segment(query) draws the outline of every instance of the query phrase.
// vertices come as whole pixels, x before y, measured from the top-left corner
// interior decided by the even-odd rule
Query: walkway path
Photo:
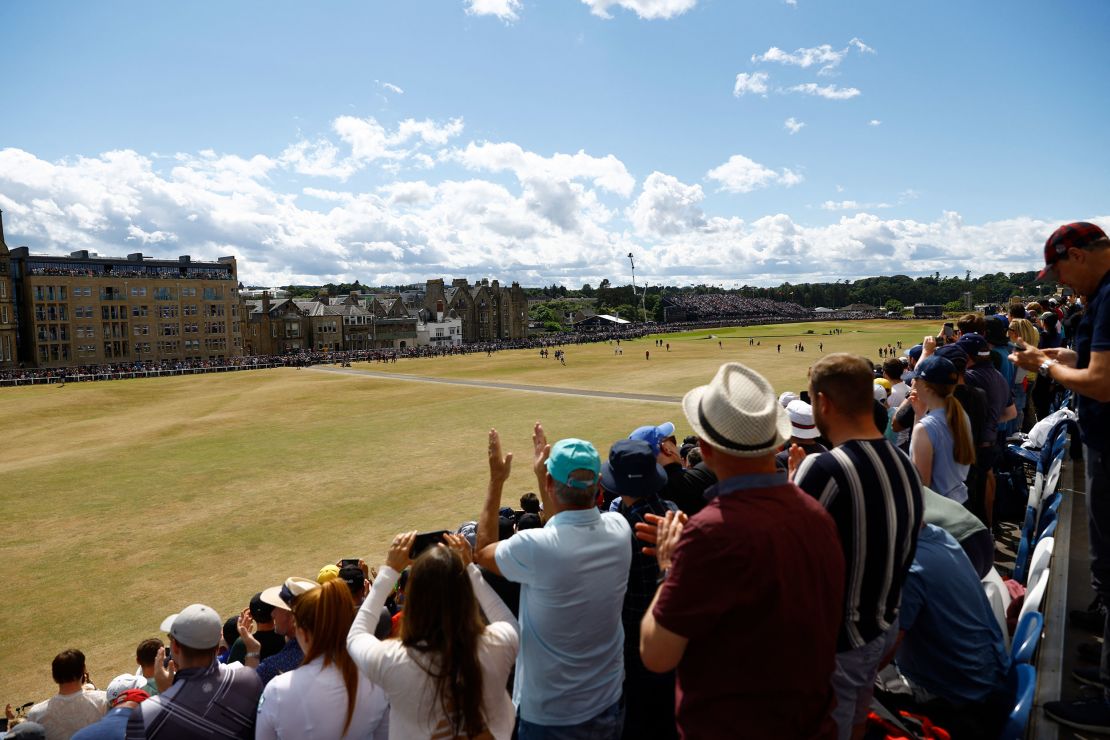
[[[633,393],[624,393],[594,390],[530,385],[491,381],[421,376],[397,373],[381,372],[356,368],[318,365],[306,368],[317,371],[358,375],[388,380],[456,385],[503,390],[513,390],[517,391],[639,402],[680,403],[681,397]]]

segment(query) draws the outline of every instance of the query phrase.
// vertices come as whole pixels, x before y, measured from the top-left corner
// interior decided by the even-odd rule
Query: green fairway
[[[0,554],[7,578],[5,608],[0,615],[0,701],[18,704],[51,694],[50,661],[61,648],[78,647],[86,653],[94,682],[102,689],[115,674],[134,670],[134,648],[142,638],[157,636],[160,620],[190,603],[202,600],[228,617],[246,605],[250,595],[291,575],[315,576],[322,564],[359,555],[378,565],[391,535],[400,530],[451,528],[477,516],[485,492],[485,431],[495,425],[517,458],[504,503],[515,506],[520,494],[533,488],[528,459],[531,424],[542,419],[552,440],[574,435],[593,440],[602,451],[641,424],[675,421],[680,437],[690,432],[676,404],[400,381],[311,369],[277,369],[230,374],[0,389],[0,425],[8,432],[0,462],[0,501],[6,514],[0,529]],[[853,351],[877,360],[878,346],[901,341],[908,347],[937,326],[936,322],[838,322],[845,334],[823,335],[833,324],[795,324],[660,335],[672,350],[654,347],[651,338],[622,343],[624,354],[616,357],[608,344],[567,346],[567,366],[525,350],[352,367],[425,376],[675,396],[709,380],[721,362],[736,359],[764,372],[779,391],[803,389],[807,367],[825,351]],[[804,354],[792,351],[799,339],[807,345]],[[748,347],[748,336],[759,337],[760,347]]]

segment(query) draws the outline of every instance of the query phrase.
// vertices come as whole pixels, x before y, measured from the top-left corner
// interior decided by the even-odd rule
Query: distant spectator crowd
[[[792,302],[784,302],[763,298],[750,298],[735,294],[680,294],[665,296],[666,304],[685,311],[686,319],[693,321],[705,319],[710,320],[733,317],[741,318],[764,317],[811,318],[813,311]]]

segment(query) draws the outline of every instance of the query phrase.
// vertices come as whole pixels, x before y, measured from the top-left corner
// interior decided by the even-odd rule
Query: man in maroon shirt
[[[819,503],[787,480],[786,473],[776,471],[775,452],[790,435],[791,424],[767,380],[740,363],[726,363],[709,385],[693,389],[683,399],[685,413],[698,438],[705,462],[721,481],[706,492],[710,503],[692,518],[672,512],[636,526],[641,538],[650,543],[665,575],[641,626],[640,654],[647,669],[661,672],[677,668],[676,713],[680,734],[686,738],[836,738],[836,727],[831,716],[834,701],[831,686],[843,602],[844,562],[835,524]]]

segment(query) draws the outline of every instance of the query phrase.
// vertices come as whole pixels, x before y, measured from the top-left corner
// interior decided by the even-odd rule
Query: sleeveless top
[[[933,455],[930,487],[942,495],[962,504],[968,499],[968,492],[965,483],[970,466],[957,463],[954,458],[954,439],[947,422],[946,413],[942,407],[928,412],[920,421],[928,435],[933,449]]]

